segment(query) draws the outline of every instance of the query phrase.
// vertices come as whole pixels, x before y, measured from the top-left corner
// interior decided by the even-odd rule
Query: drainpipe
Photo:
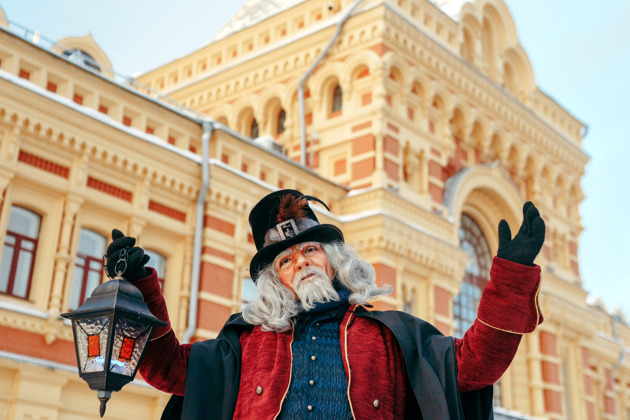
[[[349,18],[352,13],[362,0],[356,0],[342,16],[339,21],[335,33],[324,49],[309,68],[300,79],[298,83],[299,116],[300,130],[300,140],[301,150],[300,161],[301,165],[306,166],[306,132],[305,121],[304,98],[304,89],[303,84],[328,52],[341,33],[342,27]]]
[[[618,359],[615,363],[611,368],[611,375],[614,381],[614,376],[615,372],[623,362],[625,355],[626,349],[625,349],[623,340],[619,336],[617,325],[617,318],[614,314],[611,319],[612,327],[615,341],[621,345],[621,350]]]
[[[202,135],[202,184],[197,198],[196,207],[196,216],[191,277],[188,318],[188,327],[184,333],[182,340],[183,343],[189,343],[197,327],[198,303],[198,298],[200,275],[200,271],[203,228],[204,206],[209,184],[209,144],[214,128],[212,120],[204,120],[202,123],[203,134]]]

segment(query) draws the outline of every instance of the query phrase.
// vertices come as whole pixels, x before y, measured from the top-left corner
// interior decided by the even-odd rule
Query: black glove
[[[498,229],[498,234],[499,244],[497,253],[497,257],[521,264],[532,266],[535,259],[542,247],[545,237],[545,224],[536,207],[530,202],[526,202],[523,207],[523,222],[516,236],[512,240],[510,228],[506,220],[502,219],[499,224]]]
[[[113,242],[108,246],[106,255],[107,261],[107,272],[112,277],[116,277],[116,265],[120,257],[120,253],[123,248],[128,248],[127,266],[122,276],[127,280],[131,282],[148,276],[150,273],[144,266],[149,261],[150,257],[144,253],[143,249],[139,247],[134,247],[136,240],[135,238],[126,236],[119,230],[113,228],[112,235]],[[121,269],[122,264],[117,268]]]

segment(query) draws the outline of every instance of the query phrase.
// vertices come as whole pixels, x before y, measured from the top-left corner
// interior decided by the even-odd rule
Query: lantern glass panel
[[[104,371],[104,367],[107,348],[107,344],[110,327],[110,318],[106,316],[87,319],[76,320],[74,324],[79,361],[79,367],[83,373]]]
[[[139,361],[151,331],[151,327],[141,323],[124,318],[119,318],[116,320],[115,333],[110,368],[111,372],[133,377],[135,373]]]

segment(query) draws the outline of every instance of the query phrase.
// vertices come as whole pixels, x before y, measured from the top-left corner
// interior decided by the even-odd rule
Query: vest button
[[[315,361],[317,359],[315,355],[312,355],[311,358],[312,361]]]
[[[380,405],[380,404],[379,400],[374,400],[373,403],[374,408],[377,408],[378,409]]]
[[[308,405],[307,408],[308,411],[313,411],[314,407],[312,405]]]
[[[256,389],[256,391],[257,395],[261,395],[263,392],[263,388],[261,386],[257,386]]]
[[[309,379],[309,385],[313,386],[315,383],[315,381],[311,379],[310,381]]]
[[[312,340],[314,341],[318,338],[316,336],[312,336]]]

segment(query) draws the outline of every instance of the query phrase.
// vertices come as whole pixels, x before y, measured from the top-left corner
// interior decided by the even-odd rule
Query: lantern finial
[[[111,391],[104,390],[100,390],[97,392],[97,396],[100,401],[100,417],[103,417],[105,413],[106,409],[106,404],[111,396]]]

